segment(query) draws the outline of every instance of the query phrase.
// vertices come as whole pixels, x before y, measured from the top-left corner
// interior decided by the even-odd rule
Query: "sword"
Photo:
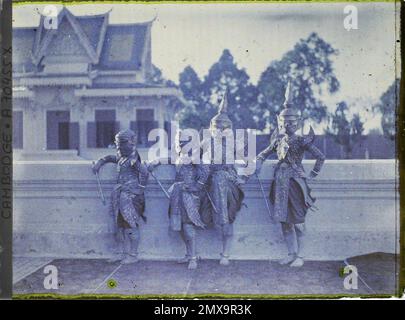
[[[205,184],[203,187],[210,202],[212,207],[216,214],[218,214],[218,212],[210,195],[208,191],[205,186]]]
[[[150,172],[151,175],[156,181],[164,193],[167,198],[170,199],[170,197],[168,193],[163,186],[159,180],[153,173],[154,172]]]
[[[97,182],[98,186],[98,190],[102,201],[103,205],[106,205],[106,202],[103,192],[101,185],[101,184],[98,172],[95,172]],[[93,165],[94,167],[95,163],[93,160]]]
[[[261,190],[264,200],[266,204],[267,209],[271,219],[273,219],[269,204],[268,203],[267,199],[265,194],[263,185],[257,173],[255,173],[256,176],[258,180]]]

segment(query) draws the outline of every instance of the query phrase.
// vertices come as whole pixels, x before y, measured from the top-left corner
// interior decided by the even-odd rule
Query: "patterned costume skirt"
[[[145,207],[145,199],[144,194],[135,194],[131,192],[124,187],[118,184],[113,190],[111,194],[110,211],[116,222],[118,227],[123,228],[134,228],[138,227],[140,218],[145,219],[144,215]]]
[[[215,171],[211,177],[208,190],[212,201],[214,203],[215,209],[213,207],[207,195],[203,196],[201,212],[203,221],[208,225],[214,225],[222,228],[226,225],[232,224],[236,218],[237,213],[240,211],[244,197],[244,194],[241,188],[235,184],[230,172],[224,171]],[[232,228],[228,228],[230,233],[232,232]]]
[[[285,185],[277,185],[281,183],[275,179],[272,184],[270,190],[270,199],[273,209],[273,217],[275,221],[296,224],[300,224],[305,222],[305,217],[309,208],[314,204],[315,200],[311,195],[311,190],[308,186],[306,180],[303,178],[291,178],[286,181]],[[286,191],[284,196],[279,194],[285,187]]]
[[[201,197],[194,192],[184,191],[184,182],[176,182],[169,188],[170,198],[170,203],[168,211],[169,215],[170,223],[170,228],[174,231],[181,231],[182,224],[191,224],[197,227],[205,228],[205,224],[201,221],[200,212]]]

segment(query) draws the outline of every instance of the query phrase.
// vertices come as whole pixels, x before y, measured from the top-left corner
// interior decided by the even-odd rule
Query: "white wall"
[[[15,161],[14,169],[14,255],[19,256],[82,257],[109,257],[115,249],[115,243],[107,227],[111,221],[106,207],[102,205],[98,194],[96,180],[90,169],[91,161]],[[312,182],[313,193],[317,199],[318,212],[309,212],[307,218],[307,240],[305,255],[308,259],[333,260],[373,252],[395,252],[398,241],[398,194],[396,190],[396,165],[394,160],[331,160],[326,162],[322,172],[316,182]],[[247,208],[242,209],[236,220],[232,259],[270,259],[282,257],[286,249],[281,239],[279,226],[270,224],[268,213],[257,180],[252,178],[245,186]],[[171,259],[184,255],[184,247],[178,235],[168,231],[167,200],[152,177],[146,191],[146,214],[149,220],[142,228],[141,257],[151,259]],[[204,258],[219,258],[220,238],[215,230],[205,230],[198,233],[198,254]],[[114,165],[105,166],[100,174],[105,195],[108,196],[114,182]],[[156,173],[167,189],[174,176],[173,167],[161,166]],[[265,186],[267,195],[274,162],[268,160],[262,171],[261,178]],[[314,162],[306,161],[305,166],[309,167]]]

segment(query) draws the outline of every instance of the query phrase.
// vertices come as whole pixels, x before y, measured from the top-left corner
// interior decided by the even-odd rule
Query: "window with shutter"
[[[23,112],[21,111],[14,111],[13,114],[13,124],[12,122],[13,128],[13,148],[16,149],[22,149],[23,147]]]
[[[95,110],[95,148],[106,148],[114,146],[114,139],[115,135],[119,130],[119,123],[115,121],[116,117],[116,113],[115,110]]]
[[[87,125],[87,147],[90,148],[96,148],[96,122],[88,122]]]
[[[47,150],[66,150],[70,148],[70,111],[47,111],[46,115],[47,119]]]
[[[78,150],[80,146],[80,140],[79,127],[79,123],[77,122],[73,122],[69,123],[69,149],[74,149]]]
[[[149,132],[153,129],[158,128],[158,122],[154,120],[154,110],[152,109],[137,109],[136,112],[137,119],[136,124],[136,130],[138,137],[138,146],[143,147],[149,147],[154,142],[148,142],[148,136]]]

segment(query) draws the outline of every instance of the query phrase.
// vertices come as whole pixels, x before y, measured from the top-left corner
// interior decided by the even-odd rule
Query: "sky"
[[[272,61],[279,59],[301,39],[307,38],[311,32],[315,32],[339,51],[339,55],[333,58],[334,71],[341,84],[340,91],[333,95],[326,95],[322,97],[331,111],[335,108],[336,103],[342,100],[352,103],[354,111],[360,113],[365,123],[366,131],[379,126],[380,118],[369,111],[370,107],[393,82],[399,69],[399,58],[396,31],[398,27],[398,11],[395,7],[395,3],[354,3],[358,11],[358,29],[347,31],[343,24],[345,3],[296,3],[277,4],[273,3],[240,3],[236,4],[90,4],[67,6],[75,15],[83,15],[103,13],[111,9],[110,23],[130,23],[147,21],[155,18],[152,31],[152,62],[161,69],[164,77],[178,82],[178,74],[190,64],[201,78],[206,75],[211,65],[217,61],[225,48],[229,49],[233,55],[238,66],[245,69],[249,75],[252,83],[256,84],[261,74]],[[33,26],[38,24],[39,18],[38,12],[42,12],[45,5],[14,6],[13,20],[15,26]]]

